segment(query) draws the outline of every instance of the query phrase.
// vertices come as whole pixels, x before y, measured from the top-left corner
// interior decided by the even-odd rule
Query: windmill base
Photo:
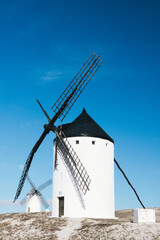
[[[134,212],[134,217],[133,222],[136,223],[155,223],[155,210],[153,209],[135,209]]]

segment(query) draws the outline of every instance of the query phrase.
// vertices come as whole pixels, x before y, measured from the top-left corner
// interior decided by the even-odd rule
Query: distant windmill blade
[[[23,205],[27,202],[27,197],[26,197],[24,198],[20,201],[20,204]]]
[[[36,192],[35,188],[34,190],[33,188],[27,195],[25,198],[20,201],[20,204],[23,205],[31,199]]]
[[[35,188],[36,190],[36,187],[31,180],[29,176],[27,176],[27,179],[30,184],[34,190]]]
[[[62,130],[60,135],[57,130],[56,132],[59,142],[58,140],[58,147],[62,156],[64,161],[71,173],[73,178],[75,179],[83,193],[86,194],[87,190],[89,190],[89,186],[91,181],[89,176],[83,165],[78,157],[76,153],[67,139]]]
[[[51,184],[52,184],[52,180],[51,179],[49,180],[37,188],[38,191],[41,191],[47,187]]]
[[[42,194],[40,193],[36,195],[39,197],[39,198],[45,209],[49,208],[49,205]]]
[[[77,74],[73,79],[65,90],[58,99],[56,103],[52,106],[53,111],[56,113],[61,109],[61,111],[59,115],[58,113],[58,116],[60,119],[62,121],[75,102],[82,92],[95,73],[98,69],[102,63],[102,60],[93,52],[90,56]],[[66,101],[68,99],[67,103],[62,110],[61,107],[62,107],[62,103]]]
[[[34,195],[37,191],[37,189],[36,188],[32,188],[28,193],[30,195]]]

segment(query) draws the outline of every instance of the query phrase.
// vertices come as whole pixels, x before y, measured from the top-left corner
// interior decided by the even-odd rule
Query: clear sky
[[[5,212],[24,211],[24,207],[11,204],[16,192],[21,173],[20,166],[24,165],[30,151],[43,130],[43,125],[47,122],[44,115],[36,102],[38,98],[52,118],[53,114],[51,107],[91,53],[93,50],[102,58],[103,64],[76,103],[63,122],[67,123],[73,121],[85,107],[88,113],[115,141],[115,157],[136,189],[146,207],[160,207],[160,192],[159,188],[160,176],[160,55],[160,0],[97,0],[74,1],[68,0],[28,0],[24,1],[18,0],[0,0],[0,6],[0,141],[0,213]],[[49,133],[36,155],[31,166],[29,174],[34,183],[38,186],[52,177],[53,145],[54,133]],[[115,193],[116,209],[124,209],[141,207],[131,189],[115,165]],[[43,192],[46,199],[52,199],[52,190],[51,186]],[[19,199],[23,199],[30,187],[27,181]],[[57,120],[56,125],[61,123]]]

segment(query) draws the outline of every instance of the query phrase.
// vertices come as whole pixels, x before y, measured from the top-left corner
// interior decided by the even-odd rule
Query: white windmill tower
[[[33,183],[29,177],[28,175],[27,178],[27,179],[30,184],[32,188],[23,200],[20,201],[21,205],[27,204],[26,205],[26,212],[41,212],[42,206],[43,205],[46,210],[48,209],[49,205],[40,191],[41,191],[47,187],[52,183],[52,180],[49,180],[41,185],[37,188],[36,187]]]
[[[75,151],[78,157],[74,157],[71,163],[68,157],[68,154],[58,138],[55,139],[54,144],[54,159],[53,182],[52,212],[52,216],[57,217],[63,216],[66,217],[78,217],[101,218],[115,218],[114,193],[114,141],[87,113],[84,108],[82,112],[71,124],[60,125],[60,129],[65,135],[64,141],[70,144]],[[77,166],[78,170],[74,168],[74,165],[73,160]],[[74,150],[69,147],[71,153]],[[89,184],[89,191],[86,192]],[[83,178],[84,182],[80,179]]]

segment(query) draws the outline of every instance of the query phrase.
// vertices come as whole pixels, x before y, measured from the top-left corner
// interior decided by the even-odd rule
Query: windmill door
[[[64,214],[64,197],[59,197],[59,217],[63,216]]]

